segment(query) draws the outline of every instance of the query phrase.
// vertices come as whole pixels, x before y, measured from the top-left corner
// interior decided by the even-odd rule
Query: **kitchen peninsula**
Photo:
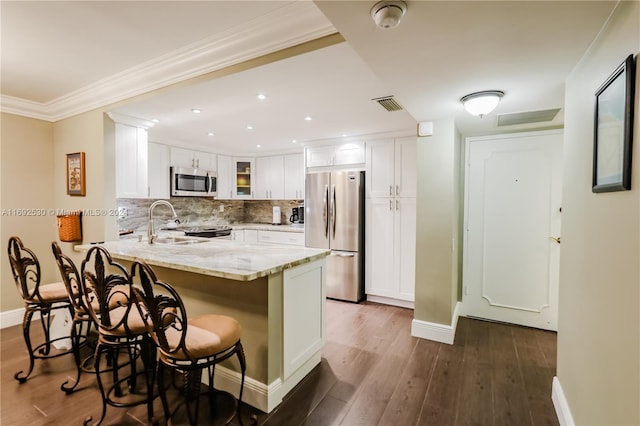
[[[289,391],[320,362],[320,351],[324,343],[325,267],[328,250],[280,245],[249,243],[227,240],[190,238],[178,239],[168,234],[159,236],[159,241],[172,241],[164,244],[151,244],[133,239],[107,242],[100,244],[111,253],[112,257],[128,268],[133,261],[143,261],[153,266],[158,278],[169,283],[177,289],[184,302],[189,316],[211,313],[231,315],[242,324],[242,339],[247,361],[245,389],[243,401],[265,412],[271,412]],[[216,369],[216,387],[237,394],[240,381],[237,364],[229,360]],[[93,245],[75,246],[75,251],[88,251]]]

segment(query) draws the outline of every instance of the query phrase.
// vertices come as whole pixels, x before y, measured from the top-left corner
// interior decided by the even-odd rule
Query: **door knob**
[[[559,244],[561,243],[561,237],[549,237],[549,239],[554,241]]]

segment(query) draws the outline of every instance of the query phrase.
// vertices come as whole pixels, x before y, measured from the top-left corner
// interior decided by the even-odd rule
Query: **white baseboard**
[[[267,385],[245,375],[245,383],[242,401],[266,413],[270,412],[278,406],[282,401],[285,395],[291,391],[296,384],[302,380],[315,366],[321,362],[321,355],[319,351],[283,382],[279,378],[267,386]],[[240,373],[218,365],[215,371],[215,388],[226,391],[237,397],[239,392],[241,377]],[[204,374],[202,378],[204,384],[208,384],[208,378]]]
[[[453,313],[451,325],[448,325],[423,321],[414,319],[412,322],[411,334],[412,336],[435,341],[448,344],[453,344],[458,320],[460,303],[459,301],[456,305]]]
[[[559,380],[557,376],[554,376],[552,384],[552,401],[554,405],[560,426],[574,426],[575,424],[573,417]]]
[[[15,309],[15,310],[0,312],[0,329],[2,329],[13,326],[22,324],[23,319],[25,311],[24,308]],[[35,319],[39,318],[36,313],[33,318]]]
[[[405,308],[414,309],[414,302],[412,301],[402,300],[398,299],[379,296],[370,295],[366,295],[366,300],[372,302],[401,307]]]

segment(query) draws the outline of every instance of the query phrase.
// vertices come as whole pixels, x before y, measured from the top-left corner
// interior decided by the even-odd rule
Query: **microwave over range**
[[[213,197],[217,196],[217,177],[216,172],[199,169],[190,168],[170,167],[171,185],[171,196],[200,196]]]

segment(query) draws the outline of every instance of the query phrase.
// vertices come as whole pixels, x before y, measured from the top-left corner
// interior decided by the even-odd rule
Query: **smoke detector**
[[[406,3],[403,1],[380,1],[374,5],[370,12],[372,18],[378,27],[385,29],[396,27],[405,13],[407,9]]]

